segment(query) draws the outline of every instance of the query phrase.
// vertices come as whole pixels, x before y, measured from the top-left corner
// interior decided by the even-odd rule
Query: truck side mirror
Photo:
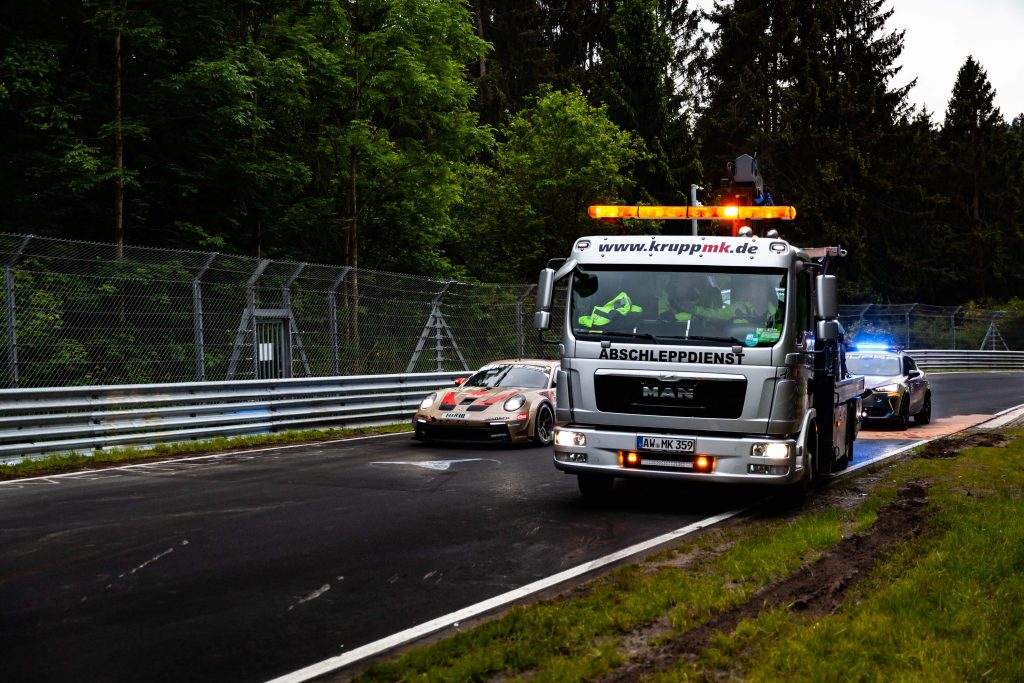
[[[552,305],[554,280],[555,271],[551,268],[545,268],[540,271],[537,288],[536,299],[536,306],[539,311],[549,311]]]
[[[817,327],[816,334],[817,338],[823,341],[829,342],[838,340],[839,334],[839,323],[833,320],[822,320],[817,323]]]
[[[817,316],[819,319],[832,320],[838,316],[838,305],[837,282],[836,277],[831,275],[818,275],[816,278],[817,302]],[[824,338],[819,334],[819,338]]]
[[[550,311],[536,311],[534,315],[533,324],[535,329],[542,332],[550,328],[551,319],[551,315]]]

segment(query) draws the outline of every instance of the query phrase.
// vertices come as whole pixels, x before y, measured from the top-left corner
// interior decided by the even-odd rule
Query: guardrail
[[[226,382],[93,386],[0,390],[0,461],[16,462],[27,456],[56,452],[89,451],[116,446],[177,442],[223,436],[237,436],[304,428],[380,424],[411,418],[423,396],[435,389],[451,385],[456,378],[471,374],[466,372],[443,372]]]
[[[924,349],[922,350],[907,350],[906,353],[912,357],[920,367],[927,371],[961,370],[1024,371],[1024,351],[966,351]]]

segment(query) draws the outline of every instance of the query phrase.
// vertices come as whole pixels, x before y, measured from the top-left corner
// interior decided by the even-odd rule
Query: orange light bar
[[[796,217],[796,209],[792,206],[737,206],[733,205],[717,206],[633,206],[591,205],[588,209],[588,214],[593,218],[619,218],[657,220],[684,219],[709,220],[755,220],[774,219],[791,220]]]

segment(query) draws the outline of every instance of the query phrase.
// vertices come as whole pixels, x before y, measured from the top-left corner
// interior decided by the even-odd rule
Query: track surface
[[[6,681],[85,680],[263,681],[737,506],[750,498],[751,492],[622,482],[614,505],[600,509],[587,508],[578,496],[574,480],[553,470],[550,449],[426,447],[397,436],[129,467],[0,485],[0,656]],[[1024,373],[931,375],[937,431],[953,415],[991,414],[1022,402]],[[894,432],[873,434],[858,444],[858,461],[921,438]]]

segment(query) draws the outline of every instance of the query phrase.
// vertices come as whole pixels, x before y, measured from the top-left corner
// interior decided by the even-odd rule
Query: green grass
[[[828,509],[813,514],[745,519],[723,529],[714,529],[646,561],[619,569],[559,598],[515,608],[474,628],[368,668],[354,677],[355,681],[474,681],[478,680],[585,681],[603,676],[627,661],[626,637],[644,633],[652,648],[747,600],[759,588],[790,575],[847,536],[872,526],[881,508],[893,500],[900,485],[909,480],[929,481],[929,530],[920,537],[898,544],[851,590],[835,615],[809,618],[782,608],[767,609],[756,618],[741,622],[734,632],[718,634],[696,659],[644,678],[653,681],[731,680],[1024,681],[1024,543],[1024,438],[1004,448],[974,448],[953,459],[905,459],[887,471],[882,482],[854,509]],[[697,558],[681,568],[671,564],[679,555]]]
[[[343,428],[320,430],[295,430],[269,434],[229,437],[220,437],[209,440],[156,445],[151,448],[113,448],[100,450],[90,454],[75,452],[50,455],[9,465],[0,465],[0,480],[54,474],[111,465],[116,465],[177,456],[197,455],[256,447],[302,443],[374,434],[409,432],[408,422],[394,424],[357,428]]]

